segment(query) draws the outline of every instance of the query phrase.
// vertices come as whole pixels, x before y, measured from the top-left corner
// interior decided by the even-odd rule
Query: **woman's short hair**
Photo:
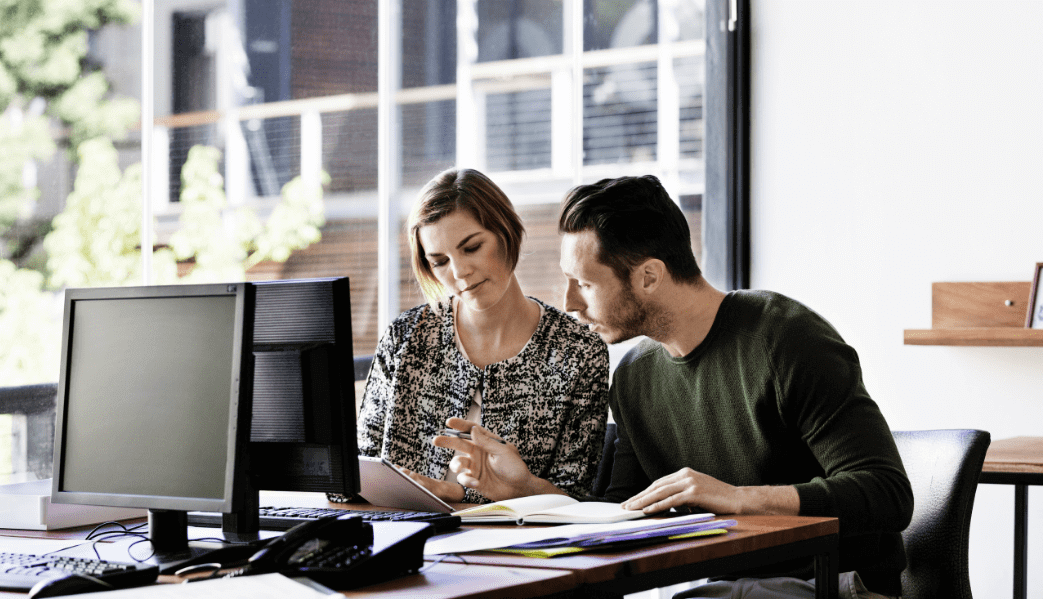
[[[433,274],[420,240],[419,231],[421,227],[434,223],[459,210],[466,210],[479,224],[497,237],[505,263],[513,270],[519,261],[521,241],[524,234],[524,226],[509,199],[495,183],[479,171],[471,169],[450,169],[438,174],[425,185],[411,211],[408,220],[408,233],[413,271],[421,290],[429,303],[433,305],[446,296],[447,291]]]
[[[678,282],[691,284],[696,282],[701,274],[692,250],[688,223],[681,209],[670,197],[657,178],[651,175],[638,177],[622,177],[614,179],[603,179],[593,184],[578,186],[569,191],[563,201],[559,222],[559,233],[577,233],[587,230],[593,230],[599,240],[598,261],[610,267],[621,281],[627,281],[631,270],[649,258],[662,260],[671,276]]]

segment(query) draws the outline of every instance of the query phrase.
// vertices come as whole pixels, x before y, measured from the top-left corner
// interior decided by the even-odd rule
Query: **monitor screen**
[[[79,289],[66,290],[62,357],[58,391],[53,498],[56,502],[148,508],[159,510],[209,510],[231,513],[241,501],[245,477],[236,468],[248,429],[249,405],[252,290],[248,284],[201,285]]]

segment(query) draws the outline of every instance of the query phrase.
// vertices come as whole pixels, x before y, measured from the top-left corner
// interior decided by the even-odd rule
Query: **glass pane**
[[[675,59],[674,70],[679,90],[680,120],[679,140],[681,158],[701,161],[703,157],[704,126],[703,113],[703,96],[705,72],[702,54]]]
[[[658,3],[650,0],[584,0],[585,13],[584,26],[584,51],[630,47],[657,43],[657,15]]]
[[[489,94],[486,98],[486,163],[489,170],[493,172],[547,168],[551,166],[551,92],[548,88],[503,94]]]
[[[584,83],[584,164],[604,164],[654,161],[657,156],[657,64],[647,63],[627,63],[585,70]]]
[[[402,0],[401,71],[401,87],[411,88],[452,83],[456,82],[456,30],[457,0]]]
[[[27,5],[5,13],[0,46],[7,48],[13,44],[30,53],[20,58],[7,52],[4,58],[5,91],[0,96],[0,144],[5,158],[0,166],[0,289],[0,387],[58,382],[64,287],[123,284],[126,277],[134,278],[141,256],[135,244],[140,238],[141,195],[135,172],[127,168],[141,160],[138,98],[141,86],[140,33],[134,14],[122,12],[116,4],[86,6],[81,3]],[[54,412],[11,413],[14,407],[0,404],[0,482],[22,482],[51,476]],[[87,23],[98,23],[96,30],[82,28]]]
[[[549,0],[517,0],[505,2],[501,0],[479,0],[477,4],[478,20],[478,62],[486,62],[554,55],[562,53],[562,2]]]
[[[324,170],[331,176],[327,187],[328,201],[333,201],[345,194],[366,194],[366,201],[375,202],[377,183],[377,112],[375,107],[355,110],[325,112],[322,116],[322,162]]]
[[[402,141],[399,145],[401,152],[402,186],[406,188],[422,186],[436,173],[451,167],[455,163],[456,144],[455,129],[456,105],[454,100],[438,101],[403,105],[400,110]]]
[[[209,4],[204,8],[171,1],[156,4],[155,110],[169,130],[159,138],[170,142],[157,161],[166,165],[171,204],[161,203],[156,208],[161,224],[156,236],[161,245],[175,239],[179,232],[193,225],[184,221],[187,211],[177,206],[182,189],[181,174],[192,149],[204,144],[219,151],[212,192],[225,195],[224,220],[231,223],[232,235],[247,235],[229,211],[244,207],[251,210],[261,231],[279,231],[272,215],[295,205],[299,217],[308,192],[304,182],[321,182],[322,217],[319,240],[294,240],[288,253],[267,255],[244,274],[248,280],[261,280],[345,276],[351,277],[352,322],[356,354],[372,354],[377,339],[376,280],[371,276],[377,253],[376,200],[377,176],[377,1],[333,3],[316,0],[249,0]],[[177,266],[180,276],[197,275],[205,263],[192,259]],[[244,245],[249,266],[258,247]]]

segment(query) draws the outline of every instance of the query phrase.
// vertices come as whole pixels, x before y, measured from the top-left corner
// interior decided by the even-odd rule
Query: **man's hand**
[[[550,483],[531,474],[513,444],[505,443],[484,428],[472,422],[457,418],[450,418],[446,425],[456,430],[471,433],[471,441],[454,437],[438,436],[433,439],[434,446],[450,448],[460,453],[450,461],[450,469],[457,474],[457,480],[464,486],[473,488],[488,498],[495,501],[541,493],[562,493]]]
[[[793,486],[766,487],[737,487],[687,467],[659,479],[643,491],[622,504],[623,509],[641,510],[645,513],[654,513],[685,506],[698,508],[718,514],[763,514],[798,515],[800,507],[799,496]]]
[[[465,493],[464,488],[459,484],[431,478],[411,471],[401,467],[397,467],[403,472],[426,489],[447,503],[459,503],[463,501]]]

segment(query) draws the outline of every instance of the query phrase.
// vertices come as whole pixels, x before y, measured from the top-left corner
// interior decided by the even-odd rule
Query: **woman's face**
[[[419,228],[418,233],[420,244],[433,274],[449,293],[458,297],[466,307],[475,310],[486,310],[498,304],[503,297],[512,280],[513,270],[507,266],[497,235],[482,226],[467,210],[456,210],[437,221]]]

